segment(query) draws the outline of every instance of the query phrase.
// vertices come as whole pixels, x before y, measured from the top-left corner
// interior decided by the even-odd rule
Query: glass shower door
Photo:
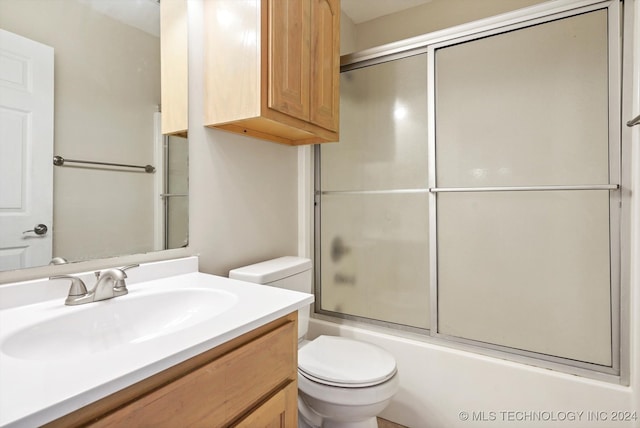
[[[360,317],[422,329],[429,329],[429,271],[427,135],[426,54],[422,54],[341,73],[341,139],[339,143],[323,145],[316,150],[322,162],[317,162],[316,198],[319,233],[318,272],[322,285],[317,303],[319,312]]]
[[[617,121],[610,90],[614,72],[610,67],[609,20],[618,18],[605,8],[504,32],[438,46],[433,48],[435,111],[435,207],[437,242],[438,333],[447,337],[474,341],[607,366],[612,366],[612,278],[616,256],[615,229],[618,201],[619,142],[612,124]]]

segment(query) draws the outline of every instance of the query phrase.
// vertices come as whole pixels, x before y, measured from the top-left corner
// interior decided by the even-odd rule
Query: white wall
[[[160,102],[160,49],[159,38],[118,22],[93,10],[89,6],[73,1],[29,0],[1,0],[0,5],[0,27],[54,48],[55,99],[54,110],[54,155],[75,159],[145,165],[153,162],[153,115]],[[134,172],[117,172],[82,168],[54,167],[54,196],[53,255],[73,260],[146,252],[153,249],[153,174]]]
[[[640,198],[633,199],[631,290],[628,302],[630,315],[630,387],[561,373],[450,348],[436,342],[396,336],[379,329],[345,321],[312,319],[310,329],[311,338],[321,334],[334,334],[375,343],[391,352],[397,360],[401,385],[399,393],[381,416],[412,428],[485,427],[640,427]],[[441,25],[448,26],[462,22],[451,22],[467,12],[490,10],[496,5],[517,2],[449,0],[435,0],[421,8],[426,11],[422,14],[415,8],[373,23],[357,25],[358,48],[374,46],[415,34],[417,24],[429,32]],[[637,0],[626,3],[627,8],[635,3],[635,41],[634,116],[640,113],[640,42],[640,8]],[[633,129],[633,154],[629,164],[633,166],[632,189],[640,189],[640,126]],[[630,412],[639,419],[625,422],[612,420],[620,412]],[[536,416],[555,419],[535,422],[523,418]],[[373,33],[377,31],[381,33],[367,37],[368,42],[362,42],[365,32]],[[445,11],[445,3],[452,7]]]

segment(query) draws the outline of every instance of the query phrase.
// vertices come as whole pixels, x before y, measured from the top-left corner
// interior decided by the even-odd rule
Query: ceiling
[[[349,16],[354,23],[357,24],[371,20],[381,16],[387,15],[417,6],[423,4],[431,2],[433,0],[341,0],[341,8],[344,13]]]

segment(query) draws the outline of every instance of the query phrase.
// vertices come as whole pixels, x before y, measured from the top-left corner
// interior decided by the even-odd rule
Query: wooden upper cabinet
[[[160,5],[161,43],[161,84],[162,134],[187,136],[188,124],[188,71],[187,0],[164,0]]]
[[[337,141],[339,126],[339,29],[340,8],[339,0],[204,0],[205,52],[204,56],[205,78],[205,125],[276,142],[293,145],[310,144]]]

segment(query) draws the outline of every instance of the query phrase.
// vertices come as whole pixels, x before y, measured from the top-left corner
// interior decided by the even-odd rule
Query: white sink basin
[[[202,288],[181,288],[173,290],[148,291],[136,294],[135,291],[127,295],[108,300],[67,308],[68,312],[38,322],[23,328],[6,337],[0,346],[1,352],[13,358],[48,361],[58,359],[75,359],[88,355],[112,350],[121,346],[141,343],[162,336],[183,330],[213,318],[229,310],[237,303],[238,296],[227,291]]]

